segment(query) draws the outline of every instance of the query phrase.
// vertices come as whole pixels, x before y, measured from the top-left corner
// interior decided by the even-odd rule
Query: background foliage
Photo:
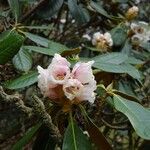
[[[46,150],[51,149],[75,150],[102,149],[141,149],[145,150],[150,148],[150,139],[150,104],[149,97],[150,75],[149,62],[150,40],[146,43],[144,42],[137,46],[131,42],[131,37],[129,33],[130,28],[124,15],[131,6],[138,5],[140,12],[133,22],[144,21],[150,23],[150,3],[145,0],[139,2],[130,0],[38,0],[0,0],[0,86],[0,146],[1,149],[42,149]],[[36,69],[37,65],[47,67],[56,52],[67,58],[73,64],[79,61],[85,61],[94,60],[93,71],[98,84],[97,91],[97,97],[95,103],[92,105],[85,103],[79,106],[74,106],[73,110],[71,114],[63,113],[61,107],[52,102],[42,97],[36,84],[38,74]],[[91,40],[84,38],[87,34],[91,37],[97,30],[103,33],[110,32],[114,43],[111,50],[104,52],[99,50],[92,45]]]

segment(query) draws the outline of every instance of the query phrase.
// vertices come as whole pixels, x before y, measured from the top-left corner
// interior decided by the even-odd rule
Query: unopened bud
[[[128,21],[132,20],[137,17],[139,10],[140,9],[136,6],[132,6],[134,7],[129,8],[125,15],[127,20],[130,20]]]

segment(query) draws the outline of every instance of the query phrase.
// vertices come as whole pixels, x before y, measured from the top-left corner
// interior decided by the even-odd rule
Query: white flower
[[[150,39],[150,33],[148,23],[141,21],[137,22],[139,23],[131,23],[130,27],[132,31],[134,34],[131,38],[132,43],[134,44],[138,44],[139,45],[144,42],[145,43],[149,41]]]
[[[113,41],[110,33],[106,32],[105,34],[101,34],[100,32],[95,32],[97,33],[94,33],[92,41],[92,44],[98,48],[103,49],[107,49],[113,45]]]

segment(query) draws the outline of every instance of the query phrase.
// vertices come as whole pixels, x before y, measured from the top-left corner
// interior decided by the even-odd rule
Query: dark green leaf
[[[64,0],[49,0],[45,2],[46,3],[42,5],[42,6],[37,13],[37,15],[43,18],[50,18],[56,14],[60,9],[62,6]]]
[[[108,142],[105,137],[101,132],[99,128],[92,122],[90,118],[86,118],[88,119],[88,123],[86,125],[87,130],[90,136],[90,140],[91,139],[94,144],[95,142],[95,145],[99,148],[97,149],[108,150],[112,150],[112,148],[110,144]]]
[[[35,83],[36,81],[37,83],[38,78],[37,80],[38,73],[36,72],[32,72],[21,76],[20,77],[10,81],[5,84],[5,87],[9,89],[17,89],[26,87],[31,85]]]
[[[21,48],[19,52],[15,56],[13,59],[13,63],[16,69],[18,69],[18,70],[26,72],[30,70],[32,66],[32,58],[30,53],[25,49]]]
[[[106,63],[117,64],[118,65],[124,62],[128,59],[128,56],[126,54],[117,52],[115,52],[111,53],[102,55],[99,55],[93,58],[93,60],[97,63]]]
[[[48,47],[49,43],[49,40],[40,36],[30,33],[26,32],[24,32],[25,36],[31,40],[31,41],[35,42],[35,43],[45,47]]]
[[[59,53],[59,50],[55,51],[53,49],[40,47],[36,46],[23,46],[23,48],[33,51],[47,55],[52,56],[54,56],[55,53]]]
[[[131,95],[129,95],[123,92],[115,90],[115,91],[112,92],[126,99],[140,103],[139,102],[139,100],[135,97]]]
[[[19,150],[23,148],[23,145],[24,147],[27,143],[31,142],[30,141],[36,133],[41,126],[40,122],[39,124],[36,125],[29,129],[21,139],[10,149],[15,150]]]
[[[91,2],[90,4],[92,8],[102,15],[108,18],[112,18],[111,17],[103,8],[100,3],[92,1]]]
[[[150,110],[144,108],[144,107],[137,103],[132,101],[129,101],[117,95],[114,95],[113,100],[114,98],[114,105],[116,109],[126,115],[130,121],[137,134],[141,137],[145,139],[150,140]]]
[[[83,132],[78,126],[75,122],[70,123],[72,122],[70,122],[65,132],[63,143],[63,145],[62,150],[89,150],[93,149],[91,147],[91,145],[87,137],[85,137],[87,136],[83,134]]]
[[[1,36],[0,37],[0,64],[4,64],[14,56],[18,51],[23,43],[24,39],[24,37],[16,32],[17,31],[13,30],[11,31],[7,31],[3,32]]]
[[[122,53],[129,55],[132,49],[132,45],[129,43],[129,39],[127,39],[122,49],[121,50]]]
[[[97,68],[106,72],[119,73],[127,73],[134,78],[139,79],[140,77],[140,75],[137,69],[129,64],[124,64],[126,63],[118,65],[109,63],[97,63],[95,62],[93,66],[96,68]]]
[[[112,29],[111,33],[113,41],[113,45],[116,46],[121,46],[123,43],[124,45],[124,43],[127,38],[127,31],[125,27],[123,26],[119,26],[115,27],[114,29]]]
[[[19,1],[20,0],[8,0],[9,4],[10,7],[14,15],[16,22],[18,22],[18,19],[20,15]]]
[[[68,0],[68,6],[70,11],[72,15],[78,23],[79,24],[83,24],[89,21],[89,17],[87,17],[87,15],[83,8],[81,7],[83,6],[77,5],[77,1],[75,0]]]

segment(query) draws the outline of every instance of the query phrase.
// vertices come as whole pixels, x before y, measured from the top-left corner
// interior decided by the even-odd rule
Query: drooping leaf
[[[115,90],[112,92],[126,99],[140,103],[139,102],[139,100],[135,97],[131,95],[125,93],[117,90]]]
[[[133,77],[133,78],[140,79],[140,75],[137,69],[131,65],[126,63],[124,63],[117,65],[119,64],[107,63],[102,63],[95,61],[95,63],[93,65],[94,67],[104,71],[106,72],[119,73],[126,73]]]
[[[16,141],[18,142],[14,145],[13,146],[11,149],[14,150],[19,150],[23,148],[23,145],[24,147],[27,143],[31,142],[30,141],[34,136],[38,130],[41,126],[41,123],[38,123],[38,124],[30,128],[25,134],[19,141]]]
[[[87,17],[87,15],[83,8],[82,9],[81,5],[77,5],[77,1],[75,0],[68,0],[68,6],[70,11],[72,15],[78,23],[79,24],[83,24],[89,21],[89,17]]]
[[[54,56],[55,53],[59,53],[59,50],[55,51],[53,49],[41,47],[35,46],[23,46],[24,48],[29,50],[43,54],[51,56]]]
[[[42,54],[53,55],[54,53],[58,53],[58,52],[60,53],[62,51],[69,50],[69,48],[62,44],[57,42],[52,41],[37,35],[30,33],[26,32],[24,33],[26,37],[27,37],[31,40],[37,44],[43,46],[48,48],[45,48],[32,46],[28,47],[30,46],[23,47],[29,49],[30,49],[34,51],[44,53]],[[37,51],[36,49],[37,48]]]
[[[143,64],[144,62],[139,59],[137,59],[134,57],[128,57],[127,62],[130,64],[136,65],[137,64]]]
[[[3,32],[0,36],[0,64],[4,64],[12,58],[19,50],[22,44],[23,44],[24,38],[23,36],[19,34],[14,30],[10,31],[7,31]]]
[[[24,32],[25,36],[28,38],[32,41],[39,45],[46,47],[48,47],[49,43],[49,40],[43,37],[27,32]]]
[[[53,17],[57,12],[58,14],[58,12],[62,6],[64,0],[48,0],[50,1],[45,1],[45,2],[42,6],[37,12],[37,15],[43,18],[49,18]]]
[[[102,7],[100,3],[92,1],[91,0],[90,5],[91,7],[99,13],[104,16],[108,18],[112,18],[111,17],[107,12],[108,11],[105,11],[103,7]]]
[[[15,55],[13,59],[13,63],[16,69],[18,69],[18,70],[26,72],[30,70],[32,66],[32,58],[30,53],[25,49],[21,48],[19,52],[18,51],[17,55]]]
[[[20,0],[8,0],[9,4],[10,7],[14,15],[16,22],[18,22],[18,19],[20,15],[19,1]]]
[[[145,139],[150,140],[150,110],[149,110],[145,108],[141,105],[135,102],[131,101],[129,101],[117,95],[115,95],[113,96],[114,104],[115,108],[119,111],[126,115],[130,121],[137,134],[141,137]]]
[[[85,136],[87,135],[84,135],[82,130],[80,129],[76,123],[72,121],[73,122],[70,122],[65,132],[63,143],[62,150],[92,150],[91,145],[87,137]]]
[[[95,145],[99,148],[97,149],[108,150],[112,150],[112,148],[110,144],[108,142],[105,137],[101,132],[99,128],[92,122],[90,118],[86,118],[88,119],[88,123],[87,121],[86,126],[88,132],[90,136],[90,140],[91,139],[94,144],[95,142]]]
[[[123,26],[119,26],[115,27],[113,30],[112,28],[111,34],[113,41],[113,45],[116,46],[120,46],[125,43],[125,42],[127,38],[127,29]]]
[[[106,63],[117,64],[118,65],[124,62],[128,59],[128,56],[123,53],[118,52],[114,52],[112,53],[101,55],[99,55],[93,58],[93,60],[97,63]]]
[[[43,25],[41,26],[24,26],[25,28],[30,29],[36,29],[39,30],[37,29],[42,30],[49,30],[54,28],[50,25],[48,26]]]
[[[5,83],[5,87],[9,89],[17,89],[26,87],[31,85],[35,83],[36,81],[37,83],[38,78],[37,80],[38,73],[36,72],[30,72],[30,73],[23,75],[13,80],[9,81]]]

